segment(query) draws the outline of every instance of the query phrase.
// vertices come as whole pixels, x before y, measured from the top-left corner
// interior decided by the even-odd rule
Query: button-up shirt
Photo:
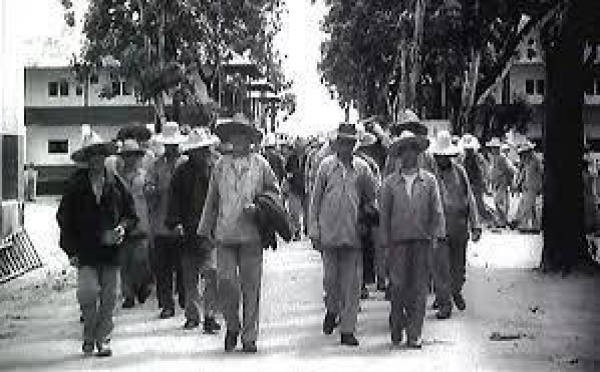
[[[439,186],[435,176],[420,168],[412,188],[412,198],[408,195],[404,178],[398,171],[385,178],[380,194],[380,209],[382,236],[382,242],[384,247],[388,248],[399,242],[410,240],[428,240],[445,236],[445,221]]]
[[[251,213],[244,211],[245,207],[253,202],[256,195],[266,191],[280,192],[276,176],[265,158],[258,154],[253,153],[239,158],[232,155],[223,155],[216,163],[212,172],[207,196],[203,213],[198,229],[198,234],[202,236],[213,237],[222,244],[260,244],[260,236],[257,225]]]
[[[315,182],[309,210],[309,236],[319,241],[323,248],[348,247],[358,248],[361,246],[358,228],[359,210],[361,199],[366,203],[372,203],[376,197],[377,189],[377,183],[367,163],[358,157],[353,158],[351,167],[346,167],[336,155],[331,155],[324,159],[319,168]]]

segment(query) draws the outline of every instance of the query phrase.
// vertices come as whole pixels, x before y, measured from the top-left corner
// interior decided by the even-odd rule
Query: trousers
[[[119,270],[118,266],[83,266],[78,269],[77,280],[77,297],[83,319],[83,337],[84,341],[89,342],[103,341],[109,338],[114,327],[113,316],[118,290],[118,280]]]

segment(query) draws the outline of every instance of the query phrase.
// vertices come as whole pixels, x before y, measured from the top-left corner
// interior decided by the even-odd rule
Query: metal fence
[[[7,282],[24,274],[30,271],[42,267],[42,262],[31,241],[25,229],[21,229],[3,239],[0,243],[0,284]]]

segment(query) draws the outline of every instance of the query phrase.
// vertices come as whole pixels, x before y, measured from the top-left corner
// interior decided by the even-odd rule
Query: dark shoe
[[[431,308],[434,310],[438,310],[440,307],[440,305],[437,299],[432,303]]]
[[[378,290],[376,291],[382,292],[386,291],[387,287],[385,281],[379,281],[378,279],[377,284],[376,288]]]
[[[461,293],[457,293],[453,295],[453,299],[457,309],[461,311],[464,311],[466,308],[466,303],[464,298]]]
[[[257,353],[257,346],[255,341],[249,341],[247,342],[243,342],[242,351],[245,353]]]
[[[175,310],[172,308],[163,308],[159,316],[160,319],[166,319],[174,317],[175,313]]]
[[[421,349],[422,347],[422,341],[419,337],[418,339],[412,340],[409,339],[407,342],[407,347],[413,349]]]
[[[231,331],[227,330],[226,333],[224,342],[224,346],[225,352],[231,352],[235,349],[237,345],[237,341],[239,332]]]
[[[398,346],[402,343],[403,337],[403,331],[401,330],[392,330],[391,333],[391,341],[393,345],[394,346]]]
[[[83,323],[84,322],[84,318],[83,315],[80,315],[79,320],[80,323]]]
[[[112,351],[110,347],[110,342],[107,340],[103,341],[100,341],[96,343],[97,351],[96,356],[101,357],[108,357],[112,356]]]
[[[342,333],[341,336],[341,343],[342,345],[351,346],[357,346],[359,345],[359,341],[356,338],[353,333]]]
[[[453,312],[449,309],[445,309],[441,308],[436,314],[436,318],[441,320],[445,320],[451,318],[451,313]]]
[[[197,328],[199,325],[199,321],[197,320],[195,320],[187,319],[183,327],[185,330],[189,330]]]
[[[147,287],[144,288],[139,290],[137,294],[138,301],[142,304],[147,300],[151,293],[151,290]]]
[[[135,307],[135,302],[134,298],[126,298],[123,303],[121,308],[128,309]]]
[[[217,332],[221,330],[221,328],[220,324],[216,321],[214,317],[205,317],[203,325],[203,329],[204,333],[209,334],[214,334],[219,333]]]
[[[335,314],[330,313],[326,313],[323,323],[323,333],[327,335],[329,335],[333,333],[333,331],[337,326],[338,325],[337,320],[337,315]]]
[[[84,341],[82,346],[82,350],[84,354],[84,356],[89,356],[93,355],[94,349],[95,351],[95,346],[93,341]]]

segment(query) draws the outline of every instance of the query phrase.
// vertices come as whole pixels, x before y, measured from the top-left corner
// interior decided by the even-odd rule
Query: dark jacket
[[[264,157],[268,162],[276,176],[280,185],[285,175],[285,160],[283,156],[275,150],[271,149],[264,149]]]
[[[102,244],[102,236],[104,232],[113,229],[120,224],[125,228],[126,236],[136,227],[138,220],[135,210],[132,196],[119,176],[109,171],[105,172],[105,181],[101,199],[99,205],[96,201],[96,197],[92,189],[87,169],[80,169],[75,172],[69,180],[64,194],[61,200],[56,216],[60,229],[60,246],[69,257],[78,257],[80,266],[117,265],[119,261],[118,246],[106,246]]]
[[[265,192],[256,196],[254,202],[257,207],[256,217],[262,244],[265,249],[270,247],[277,249],[276,238],[275,233],[279,234],[288,243],[291,239],[293,234],[289,216],[285,208],[281,199],[277,193],[271,192]]]
[[[180,224],[182,225],[186,236],[195,236],[202,214],[208,190],[210,178],[210,166],[199,167],[188,160],[177,167],[174,173],[170,184],[169,197],[166,220],[165,225],[171,229]]]

